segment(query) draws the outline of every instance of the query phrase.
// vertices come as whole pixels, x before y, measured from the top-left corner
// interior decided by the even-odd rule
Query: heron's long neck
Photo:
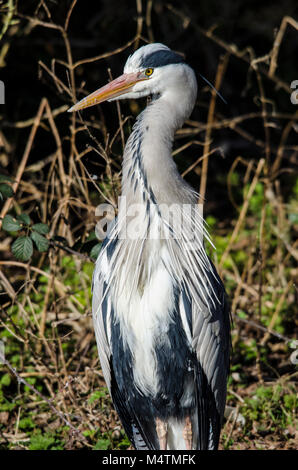
[[[189,112],[183,109],[180,109],[173,105],[170,100],[162,97],[151,103],[139,117],[125,148],[123,166],[122,195],[127,197],[134,202],[145,202],[149,198],[151,202],[158,203],[168,203],[181,202],[189,197],[189,187],[181,177],[174,162],[171,154],[173,141],[175,130],[182,125]]]

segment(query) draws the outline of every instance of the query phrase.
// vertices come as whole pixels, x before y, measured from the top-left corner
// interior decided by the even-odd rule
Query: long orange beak
[[[142,72],[137,72],[133,73],[124,74],[84,98],[69,109],[68,112],[76,111],[92,106],[122,95],[131,90],[134,85],[138,82],[147,79]]]

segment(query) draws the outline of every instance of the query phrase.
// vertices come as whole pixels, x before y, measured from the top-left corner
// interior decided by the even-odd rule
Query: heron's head
[[[142,47],[129,56],[124,67],[124,74],[86,97],[69,109],[69,111],[76,111],[82,109],[107,101],[111,101],[117,99],[135,99],[152,95],[157,96],[161,96],[168,92],[174,92],[179,100],[180,93],[189,94],[189,101],[193,103],[195,99],[197,90],[197,84],[194,72],[184,61],[181,55],[176,53],[163,44],[157,43],[153,43]]]

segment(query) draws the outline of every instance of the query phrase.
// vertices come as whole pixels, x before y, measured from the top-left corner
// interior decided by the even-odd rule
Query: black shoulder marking
[[[103,299],[102,306],[102,313],[104,328],[106,337],[108,338],[107,327],[107,321],[108,307],[106,291],[107,291],[107,285],[105,281],[103,284],[104,301]],[[113,307],[112,308],[113,310]]]
[[[184,307],[184,308],[186,315],[187,321],[190,331],[192,331],[192,304],[188,291],[187,292],[183,286],[181,293],[182,295],[182,300]]]
[[[183,63],[184,61],[183,57],[180,55],[170,50],[159,50],[161,51],[153,52],[143,57],[140,63],[140,67],[142,68],[153,67],[159,67],[167,65],[174,64]]]

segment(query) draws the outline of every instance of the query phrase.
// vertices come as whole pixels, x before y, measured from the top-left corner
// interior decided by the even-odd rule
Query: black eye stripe
[[[147,55],[142,58],[140,63],[140,67],[143,68],[151,68],[163,66],[172,64],[183,63],[184,61],[182,57],[174,52],[169,50],[169,51],[165,50],[167,51],[160,50],[162,51],[157,51]]]

